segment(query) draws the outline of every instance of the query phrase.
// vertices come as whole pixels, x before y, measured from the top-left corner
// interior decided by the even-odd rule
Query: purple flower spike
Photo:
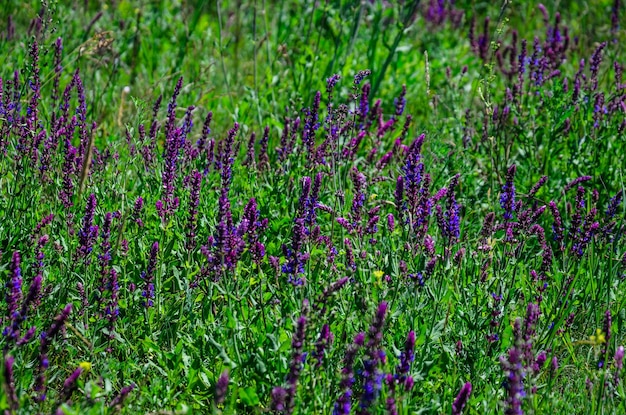
[[[384,355],[380,347],[383,335],[383,327],[388,307],[387,302],[381,302],[373,319],[368,332],[368,341],[366,347],[366,351],[367,357],[363,363],[364,367],[362,375],[364,379],[363,384],[363,393],[360,400],[359,407],[359,414],[370,414],[370,410],[372,406],[378,398],[382,384],[383,375],[380,369],[380,364],[384,362]]]
[[[355,336],[353,344],[348,347],[343,362],[342,375],[340,383],[340,387],[342,393],[334,405],[333,415],[349,415],[351,411],[353,394],[352,387],[354,383],[354,369],[353,367],[357,351],[363,346],[365,338],[365,333],[360,332]]]
[[[387,225],[389,232],[393,232],[395,228],[395,220],[393,214],[389,213],[387,217]]]
[[[286,414],[288,415],[292,414],[296,403],[296,395],[298,382],[303,363],[303,351],[305,339],[305,332],[307,321],[306,317],[303,315],[296,321],[296,329],[292,339],[292,358],[289,372],[287,378],[287,395],[285,401]]]
[[[468,382],[463,385],[452,406],[452,415],[461,415],[463,409],[467,403],[472,390],[472,386],[470,382]]]
[[[215,402],[219,405],[223,403],[225,399],[227,393],[229,382],[229,375],[226,369],[220,376],[216,384],[215,391]]]
[[[577,178],[566,184],[566,185],[563,190],[564,194],[570,190],[575,187],[576,187],[581,183],[592,180],[592,176],[582,176]]]
[[[7,296],[6,296],[8,320],[11,324],[3,330],[3,335],[16,339],[19,335],[19,326],[21,322],[20,314],[18,310],[22,301],[22,287],[21,264],[21,260],[19,252],[14,252],[10,266],[11,274],[11,279],[7,283]]]
[[[548,178],[548,177],[544,175],[540,179],[529,191],[527,196],[530,198],[534,197],[540,189],[546,182]]]
[[[389,389],[386,400],[385,405],[387,412],[387,414],[392,415],[398,415],[395,393],[395,380],[393,374],[387,374],[385,377],[385,382]]]
[[[516,167],[517,166],[513,165],[508,169],[506,177],[506,181],[502,188],[502,193],[500,199],[500,204],[502,208],[505,212],[504,215],[504,219],[508,221],[513,218],[513,213],[515,210],[515,192],[514,179],[516,171]]]
[[[605,341],[602,348],[598,364],[598,367],[601,368],[605,366],[605,362],[608,357],[608,346],[609,346],[612,333],[611,334],[612,319],[612,315],[610,310],[606,310],[604,322],[603,327],[603,332],[605,337]]]
[[[66,379],[63,384],[63,395],[67,400],[71,395],[77,388],[77,382],[79,378],[83,371],[83,367],[77,367],[73,373],[69,375]]]
[[[279,387],[273,387],[271,394],[271,402],[270,409],[277,411],[285,411],[285,401],[287,397],[287,392],[285,388]]]
[[[623,346],[619,346],[616,351],[614,356],[615,364],[614,383],[616,384],[619,382],[623,368],[623,362],[624,358],[625,350]]]
[[[72,303],[66,305],[59,315],[56,316],[53,322],[48,330],[41,333],[41,344],[46,346],[50,344],[51,340],[56,336],[64,325],[72,310]]]
[[[98,226],[93,223],[94,221],[95,211],[97,204],[95,194],[91,194],[88,198],[85,210],[85,214],[83,218],[81,230],[79,232],[79,246],[77,249],[77,255],[79,259],[84,259],[86,264],[90,263],[89,255],[92,252],[93,246],[98,235]]]
[[[362,70],[357,73],[354,77],[353,87],[355,88],[359,86],[363,80],[365,78],[371,74],[371,71],[368,69],[364,70]]]
[[[144,201],[142,197],[138,197],[135,202],[133,210],[132,217],[135,221],[135,222],[139,227],[143,227],[144,226],[143,222],[141,218],[141,213],[144,205]]]
[[[509,350],[507,357],[501,356],[501,364],[506,374],[506,382],[507,396],[506,400],[507,408],[504,414],[511,415],[523,415],[522,406],[522,400],[525,396],[523,381],[524,375],[523,365],[521,352],[516,348],[514,347]]]
[[[154,242],[151,248],[148,266],[145,272],[142,273],[142,278],[144,281],[144,288],[141,295],[145,298],[144,307],[148,308],[154,306],[153,299],[155,298],[155,294],[154,281],[157,263],[157,259],[159,248],[159,242]]]
[[[317,368],[321,367],[324,357],[326,348],[332,343],[333,337],[328,324],[324,324],[321,331],[318,339],[315,345],[315,351],[313,352],[313,356],[316,360],[314,364]]]
[[[9,406],[12,411],[17,411],[19,404],[16,392],[14,374],[13,368],[14,362],[14,357],[5,354],[4,359],[4,378]]]
[[[133,384],[126,386],[122,388],[117,396],[110,402],[109,407],[113,408],[121,406],[127,397],[136,387],[136,386],[133,382]]]
[[[405,390],[409,390],[407,387],[407,382],[411,364],[414,360],[415,354],[415,331],[410,331],[407,337],[405,344],[405,348],[403,352],[401,352],[400,358],[400,362],[396,369],[396,376],[398,383],[405,386]]]
[[[260,141],[260,150],[258,158],[259,169],[262,170],[268,169],[270,165],[270,162],[268,154],[269,133],[270,129],[267,125],[264,130],[264,134]]]
[[[39,296],[41,291],[42,281],[43,278],[41,274],[37,274],[31,283],[28,293],[22,304],[22,307],[20,312],[21,318],[25,319],[31,305],[36,305],[37,301],[39,300]]]
[[[555,372],[557,371],[559,367],[558,358],[555,356],[554,356],[551,361],[551,369],[554,373]]]
[[[460,207],[456,200],[456,197],[454,189],[458,183],[459,176],[457,173],[453,178],[446,192],[446,211],[441,216],[440,225],[443,236],[450,245],[460,237]]]
[[[352,222],[351,224],[353,228],[357,229],[357,233],[361,234],[362,232],[361,222],[363,206],[366,198],[365,194],[366,182],[366,176],[355,167],[351,171],[351,177],[354,187],[354,194],[350,217]]]

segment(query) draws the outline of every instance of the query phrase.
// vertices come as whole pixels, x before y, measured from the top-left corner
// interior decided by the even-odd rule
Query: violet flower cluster
[[[383,327],[388,308],[387,302],[381,302],[368,331],[367,339],[367,343],[365,347],[366,357],[363,363],[363,369],[361,374],[363,382],[363,392],[360,398],[359,407],[357,413],[361,415],[371,414],[372,406],[379,397],[382,385],[383,375],[380,367],[386,362],[386,356],[384,351],[381,346],[383,334]]]
[[[155,291],[154,282],[156,272],[158,251],[159,251],[159,243],[155,241],[152,246],[150,252],[148,263],[146,271],[142,272],[141,277],[143,281],[144,286],[142,290],[141,294],[145,299],[143,302],[143,306],[147,308],[154,306]]]
[[[343,360],[343,366],[341,372],[340,390],[342,391],[340,396],[334,406],[333,415],[350,415],[352,407],[353,387],[355,381],[354,374],[354,364],[358,350],[364,345],[365,337],[365,333],[360,332],[356,335],[352,344],[348,348]]]

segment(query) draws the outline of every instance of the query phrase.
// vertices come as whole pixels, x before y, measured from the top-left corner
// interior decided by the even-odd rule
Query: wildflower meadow
[[[401,414],[626,414],[624,356],[626,313],[626,79],[626,5],[622,1],[336,0],[97,1],[3,0],[0,6],[0,408],[5,414]]]

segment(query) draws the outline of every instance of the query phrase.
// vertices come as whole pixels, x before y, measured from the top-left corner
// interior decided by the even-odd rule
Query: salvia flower
[[[318,90],[314,98],[312,108],[308,108],[304,110],[305,114],[302,136],[302,140],[307,152],[307,161],[309,164],[313,162],[315,157],[315,134],[319,127],[318,115],[320,104],[321,94]]]
[[[619,346],[616,350],[614,358],[615,362],[614,384],[618,383],[621,376],[621,373],[623,369],[623,364],[625,351],[624,346]]]
[[[305,238],[305,227],[303,218],[296,218],[293,229],[292,240],[292,247],[290,248],[283,244],[283,250],[287,261],[282,265],[282,272],[288,276],[288,282],[296,286],[300,286],[304,284],[305,280],[303,276],[305,272],[305,265],[309,257],[309,254],[302,251]]]
[[[414,211],[418,205],[419,191],[423,177],[424,166],[421,162],[421,148],[425,135],[421,134],[411,145],[405,159],[405,163],[402,168],[403,174],[403,187],[406,194],[409,210]],[[397,186],[396,189],[396,200],[397,200],[400,192]]]
[[[515,192],[514,179],[516,171],[516,166],[512,165],[507,172],[506,179],[505,183],[502,188],[502,192],[500,198],[500,204],[504,212],[504,219],[508,221],[512,219],[514,211],[516,206],[515,199],[516,195]]]
[[[319,368],[322,364],[326,349],[328,345],[332,343],[333,337],[328,324],[324,324],[321,331],[317,341],[315,345],[315,351],[313,352],[313,356],[316,360],[314,366]]]
[[[111,269],[110,273],[110,277],[108,283],[109,297],[108,304],[106,305],[104,313],[106,318],[109,322],[109,328],[110,336],[113,337],[113,333],[114,325],[119,315],[118,297],[119,295],[119,285],[117,273],[116,269]]]
[[[42,229],[51,223],[54,218],[55,214],[50,214],[42,218],[42,219],[36,226],[33,230],[31,236],[32,234],[32,240],[34,241],[40,233]]]
[[[141,218],[141,213],[144,205],[144,201],[142,197],[140,195],[135,201],[133,210],[132,215],[132,217],[137,225],[140,227],[144,226],[143,222]]]
[[[463,247],[461,247],[455,254],[453,258],[454,263],[458,265],[461,265],[461,263],[465,255],[466,251],[467,250]]]
[[[40,335],[40,349],[38,374],[36,379],[34,388],[38,393],[37,399],[42,403],[46,398],[46,393],[45,372],[50,364],[47,355],[48,349],[52,341],[58,334],[64,326],[72,310],[72,303],[66,305],[62,311],[57,315],[50,326],[47,331],[43,331]]]
[[[395,227],[395,221],[394,217],[392,213],[389,213],[387,217],[387,227],[390,233],[394,231]]]
[[[543,252],[543,259],[541,269],[541,271],[545,272],[551,269],[552,261],[552,249],[547,243],[544,230],[540,225],[536,224],[529,229],[531,233],[536,235],[538,239],[541,248]]]
[[[548,178],[548,177],[544,175],[539,180],[529,191],[527,196],[530,198],[534,197],[540,189],[546,182]]]
[[[109,402],[109,407],[113,408],[120,407],[129,394],[136,388],[136,385],[133,383],[129,385],[122,388],[115,398],[111,400],[110,404]]]
[[[354,383],[354,362],[359,348],[363,346],[366,334],[361,332],[356,335],[352,344],[348,348],[343,360],[343,367],[341,371],[341,375],[340,388],[342,392],[339,398],[335,403],[333,411],[333,415],[348,415],[351,413],[353,392],[352,388]]]
[[[90,261],[89,256],[93,248],[94,243],[98,235],[98,226],[94,224],[95,211],[97,204],[96,196],[93,193],[88,197],[81,228],[79,232],[79,245],[77,249],[77,254],[78,258],[84,259],[87,265]]]
[[[342,78],[339,74],[335,74],[326,79],[327,85],[327,93],[329,96],[329,100],[331,100],[333,90],[338,81]]]
[[[607,42],[601,42],[591,56],[590,60],[591,86],[591,90],[594,91],[597,89],[598,83],[598,79],[599,68],[603,58],[602,53],[604,49],[607,45]]]
[[[555,201],[550,201],[549,206],[554,221],[552,227],[553,233],[553,237],[556,242],[559,243],[560,249],[563,250],[563,240],[565,228],[564,227],[561,216]]]
[[[532,369],[535,374],[538,374],[543,366],[547,360],[547,355],[545,351],[541,351],[537,356],[536,360],[535,361],[532,365]]]
[[[358,112],[360,124],[361,132],[364,133],[368,126],[367,122],[369,111],[369,95],[371,88],[371,84],[365,83],[361,89],[361,94],[359,104]],[[353,151],[357,150],[355,147]]]
[[[11,278],[7,283],[7,291],[6,298],[8,319],[9,325],[3,331],[3,335],[16,339],[19,335],[19,326],[21,319],[19,309],[22,299],[22,285],[21,264],[21,260],[19,252],[15,251],[10,264]]]
[[[506,375],[505,387],[507,391],[505,415],[523,415],[522,406],[522,400],[526,395],[523,380],[525,376],[522,359],[522,354],[520,350],[514,347],[508,350],[506,358],[503,355],[500,360],[503,369]]]
[[[397,410],[395,394],[395,380],[393,374],[387,374],[385,377],[385,382],[389,389],[385,405],[388,415],[396,415],[398,414]]]
[[[604,340],[598,363],[598,367],[602,369],[605,365],[605,362],[608,356],[608,350],[612,333],[611,327],[612,323],[612,315],[610,310],[606,310],[602,333],[604,334]]]
[[[34,249],[35,251],[35,260],[33,266],[33,273],[37,274],[41,274],[43,272],[44,264],[45,254],[43,250],[45,246],[49,241],[49,237],[46,233],[38,239]]]
[[[459,175],[457,174],[452,179],[446,193],[446,210],[444,216],[443,226],[441,230],[444,237],[450,243],[451,243],[459,239],[460,233],[460,215],[459,217],[460,207],[458,203],[457,203],[454,189],[458,183]]]
[[[558,358],[555,356],[554,356],[551,361],[551,370],[552,372],[556,372],[557,371],[559,367]]]
[[[162,175],[162,192],[161,199],[156,202],[156,208],[163,224],[167,223],[172,214],[177,210],[179,203],[179,199],[175,195],[176,176],[178,168],[177,166],[179,158],[180,147],[180,140],[182,136],[182,130],[177,128],[167,133],[166,137],[164,153],[164,163]]]
[[[256,137],[256,133],[252,132],[248,141],[248,143],[246,155],[243,165],[254,169],[256,166],[255,143]]]
[[[287,397],[287,389],[280,387],[273,387],[271,394],[271,402],[270,409],[277,411],[284,411],[286,407],[285,405],[285,401]]]
[[[66,305],[59,315],[57,315],[50,326],[48,330],[41,333],[41,343],[46,346],[50,344],[51,340],[57,335],[64,326],[72,310],[72,303]]]
[[[292,414],[295,407],[297,387],[300,374],[303,364],[303,350],[305,339],[307,319],[303,312],[303,315],[297,319],[295,332],[292,339],[292,357],[289,370],[287,377],[287,382],[286,395],[284,401],[285,414]]]
[[[408,386],[407,381],[410,370],[411,364],[414,360],[415,356],[415,331],[410,331],[408,335],[405,343],[405,347],[400,356],[400,361],[396,369],[396,379],[399,384],[404,385],[405,389],[408,390],[407,387]]]
[[[227,370],[224,370],[218,379],[215,389],[215,401],[218,406],[223,403],[225,399],[227,393],[229,382],[229,374]]]
[[[304,203],[305,222],[308,227],[308,232],[310,232],[311,228],[316,225],[318,202],[319,194],[321,189],[322,179],[322,173],[318,172],[315,177],[311,189],[308,199]]]
[[[350,215],[352,227],[356,229],[358,233],[362,232],[360,223],[366,195],[365,196],[366,178],[363,173],[359,172],[357,168],[353,168],[351,171],[351,177],[354,188],[354,193],[351,210],[351,215]]]
[[[78,379],[83,372],[83,367],[79,366],[67,377],[63,384],[62,392],[65,399],[68,399],[77,388],[77,383]]]
[[[577,178],[566,184],[566,185],[563,190],[564,193],[566,193],[571,189],[578,186],[581,183],[592,180],[592,176],[582,176]]]
[[[260,149],[258,159],[259,170],[263,170],[269,168],[270,163],[268,153],[269,133],[270,129],[267,125],[264,130],[264,133],[260,141]]]
[[[334,282],[324,289],[322,293],[316,302],[316,309],[319,310],[325,311],[325,305],[332,295],[339,291],[346,285],[349,280],[349,277],[343,277],[338,280]]]
[[[402,85],[402,91],[399,97],[394,99],[394,103],[395,111],[394,116],[396,117],[400,117],[404,112],[404,111],[406,104],[406,91],[407,93],[406,85]]]
[[[362,70],[357,73],[354,77],[353,86],[355,88],[359,86],[363,80],[364,79],[371,74],[371,71],[368,69],[364,70]]]
[[[618,210],[619,205],[621,204],[623,195],[623,191],[620,191],[614,196],[610,199],[606,210],[606,215],[607,219],[612,219],[616,214]]]
[[[359,407],[359,414],[369,414],[372,406],[379,396],[382,384],[383,375],[380,368],[380,364],[383,363],[383,355],[380,347],[383,335],[383,327],[388,308],[387,302],[382,301],[378,307],[376,313],[368,331],[368,341],[366,347],[366,358],[363,364],[364,365],[362,374],[363,378],[363,393],[360,400]]]
[[[142,291],[142,295],[145,299],[144,303],[143,303],[146,308],[154,306],[153,299],[155,298],[155,294],[154,281],[157,263],[157,259],[159,248],[159,242],[154,242],[151,248],[150,253],[148,264],[146,271],[142,273],[142,278],[144,282],[144,288]]]
[[[247,228],[246,232],[247,236],[248,248],[255,263],[260,264],[260,263],[265,255],[265,246],[260,242],[261,234],[266,228],[268,223],[268,218],[262,219],[260,217],[260,211],[257,206],[256,198],[251,198],[246,206],[244,210],[244,218]]]
[[[26,297],[23,301],[20,313],[20,317],[23,321],[26,317],[31,306],[37,306],[39,298],[41,292],[42,280],[43,278],[41,272],[33,278]]]
[[[489,243],[489,239],[491,238],[493,232],[494,226],[495,217],[495,213],[491,212],[486,215],[484,220],[483,225],[481,232],[481,240],[478,249],[482,251],[490,251],[491,247]]]
[[[12,411],[17,411],[19,404],[16,391],[15,384],[14,372],[13,368],[15,360],[13,356],[7,355],[5,353],[4,360],[3,375],[6,388],[7,398],[9,406]]]
[[[459,392],[452,406],[452,415],[461,415],[462,412],[468,400],[472,390],[472,386],[470,382],[466,382],[463,386]]]

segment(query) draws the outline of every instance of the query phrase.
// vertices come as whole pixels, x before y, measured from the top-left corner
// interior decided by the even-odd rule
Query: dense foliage
[[[141,2],[125,0],[113,2],[5,2],[0,13],[0,291],[1,409],[7,413],[121,413],[440,414],[625,413],[624,339],[626,259],[624,194],[626,87],[623,77],[624,7],[620,1],[492,3],[471,1],[336,1]]]

